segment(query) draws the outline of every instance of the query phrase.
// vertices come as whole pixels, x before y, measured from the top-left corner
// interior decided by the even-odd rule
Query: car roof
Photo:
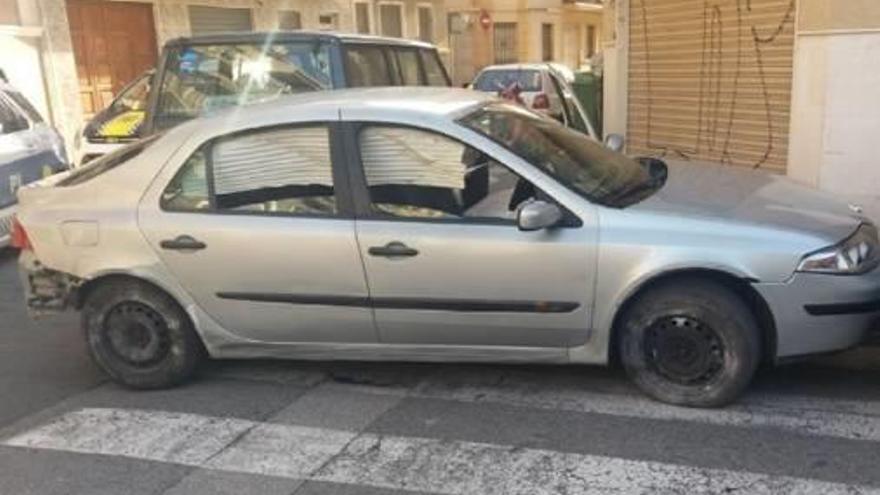
[[[378,113],[384,110],[409,109],[422,113],[440,116],[456,114],[464,109],[483,104],[496,99],[494,95],[462,88],[402,86],[398,87],[357,88],[308,92],[280,97],[271,101],[236,107],[240,111],[246,112],[252,109],[256,112],[277,111],[292,115],[309,108],[320,107],[332,107],[341,110],[370,109]]]
[[[232,32],[174,38],[166,42],[165,47],[172,47],[205,44],[263,43],[270,38],[275,42],[310,41],[320,40],[332,42],[374,44],[436,49],[434,45],[421,41],[391,37],[323,31],[295,30],[288,31],[250,32]]]
[[[547,62],[536,62],[534,63],[521,63],[501,64],[486,66],[479,72],[483,72],[499,70],[552,70],[552,65]]]
[[[494,95],[466,89],[441,87],[384,87],[376,88],[341,89],[303,93],[285,96],[270,101],[227,108],[212,115],[191,121],[190,124],[205,130],[217,127],[246,127],[251,124],[264,125],[269,122],[289,122],[306,121],[316,114],[331,115],[346,114],[356,120],[360,116],[381,116],[380,120],[397,116],[424,120],[453,119],[470,110],[497,100]]]

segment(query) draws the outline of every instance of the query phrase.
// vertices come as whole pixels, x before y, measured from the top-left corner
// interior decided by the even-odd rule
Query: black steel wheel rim
[[[677,384],[689,386],[708,384],[718,377],[724,367],[725,353],[723,342],[719,335],[712,327],[697,319],[687,316],[665,316],[652,323],[645,334],[644,348],[646,360],[650,368],[665,378]]]
[[[149,306],[136,302],[123,302],[111,308],[104,320],[103,330],[109,348],[117,358],[129,365],[140,368],[150,367],[164,359],[171,349],[170,333],[164,317]]]

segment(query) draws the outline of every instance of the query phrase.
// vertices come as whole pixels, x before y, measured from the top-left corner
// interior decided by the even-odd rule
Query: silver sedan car
[[[605,364],[619,361],[642,390],[661,401],[690,406],[715,407],[733,400],[747,386],[759,364],[856,346],[880,314],[880,261],[876,228],[856,209],[779,177],[731,168],[700,166],[668,167],[660,160],[633,160],[551,120],[487,95],[459,89],[395,88],[314,93],[231,111],[190,123],[107,156],[83,168],[22,189],[14,236],[26,282],[28,306],[38,311],[78,308],[93,358],[114,380],[134,388],[166,387],[187,379],[205,357],[566,363]]]

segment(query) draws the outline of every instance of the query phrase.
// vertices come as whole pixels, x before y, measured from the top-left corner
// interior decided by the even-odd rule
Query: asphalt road
[[[839,357],[762,372],[753,388],[741,402],[724,410],[704,411],[664,406],[641,397],[618,371],[584,367],[487,366],[279,362],[212,362],[192,384],[168,391],[130,392],[107,382],[86,356],[75,314],[32,322],[24,312],[13,257],[0,255],[0,494],[358,494],[422,494],[515,495],[606,493],[880,493],[880,352],[864,350]]]

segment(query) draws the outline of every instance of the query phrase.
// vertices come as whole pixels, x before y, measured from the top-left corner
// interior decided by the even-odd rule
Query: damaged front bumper
[[[35,316],[48,313],[55,313],[63,311],[75,303],[77,292],[82,283],[81,279],[68,274],[47,268],[40,263],[31,251],[23,251],[19,257],[19,269],[25,294],[25,298],[28,309]]]

